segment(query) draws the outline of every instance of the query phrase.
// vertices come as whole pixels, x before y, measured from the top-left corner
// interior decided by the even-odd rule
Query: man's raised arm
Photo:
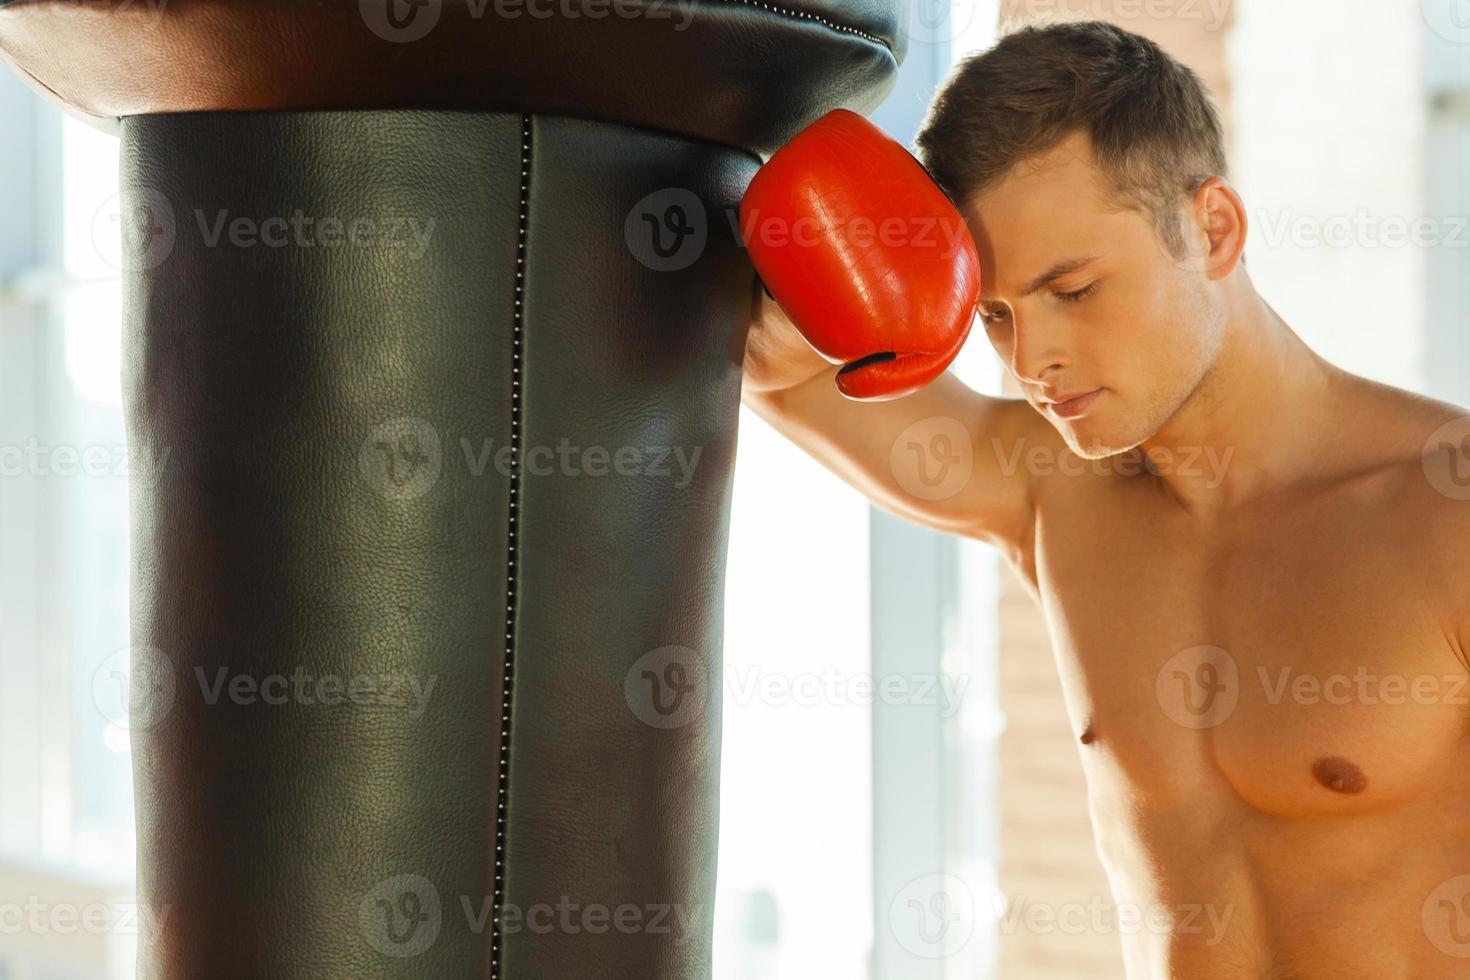
[[[1024,401],[990,398],[972,390],[947,370],[968,337],[977,313],[981,285],[979,255],[960,214],[907,150],[860,116],[838,109],[801,133],[757,173],[741,204],[741,222],[748,249],[766,288],[756,287],[744,372],[743,403],[882,508],[933,528],[986,539],[1014,552],[1028,539],[1032,510],[1031,480],[1020,463],[1028,442],[1052,443],[1060,439]]]
[[[993,398],[972,390],[949,370],[912,395],[885,401],[855,401],[841,394],[835,381],[839,367],[829,363],[811,348],[773,300],[759,294],[747,352],[742,401],[777,430],[874,503],[893,514],[935,529],[987,540],[1010,554],[1020,551],[1028,538],[1032,515],[1030,481],[1022,461],[1029,446],[1041,444],[1059,451],[1060,437],[1024,400]]]

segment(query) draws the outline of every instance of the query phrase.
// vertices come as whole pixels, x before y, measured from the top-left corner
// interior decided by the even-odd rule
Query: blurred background
[[[743,412],[728,574],[720,890],[716,918],[719,979],[1074,980],[1122,975],[1117,935],[1108,928],[1106,882],[1095,855],[1076,749],[1065,722],[1044,623],[989,549],[908,526],[882,514],[747,413]],[[116,141],[60,115],[3,72],[0,76],[0,509],[0,980],[126,980],[136,943],[129,737],[108,707],[125,685],[128,595],[127,459],[121,414]],[[907,143],[950,66],[1018,21],[1099,18],[1151,36],[1203,76],[1227,119],[1234,180],[1249,208],[1249,265],[1259,290],[1311,345],[1348,370],[1446,400],[1470,404],[1470,205],[1470,0],[912,0],[910,57],[876,121]],[[1005,394],[998,362],[978,333],[956,368],[977,389]],[[1054,914],[1028,921],[1023,911],[1037,906]]]

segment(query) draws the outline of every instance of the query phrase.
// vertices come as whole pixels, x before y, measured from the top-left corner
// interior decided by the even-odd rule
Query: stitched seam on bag
[[[492,906],[490,980],[499,980],[504,942],[501,920],[506,890],[507,839],[515,641],[518,556],[518,526],[522,444],[522,353],[524,296],[529,200],[531,141],[531,116],[521,115],[520,196],[512,334],[511,381],[511,444],[513,465],[509,483],[505,623],[505,655],[502,680],[500,744],[497,774],[495,857]]]
[[[759,0],[719,0],[723,3],[757,7],[788,18],[811,21],[822,25],[833,31],[853,35],[882,46],[891,51],[893,46],[889,41],[855,27],[839,23],[821,15],[782,6]]]

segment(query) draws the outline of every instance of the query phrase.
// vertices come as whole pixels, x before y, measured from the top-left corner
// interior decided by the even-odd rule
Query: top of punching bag
[[[712,140],[767,156],[803,128],[835,107],[868,112],[889,92],[904,54],[906,0],[0,0],[0,54],[36,89],[99,128],[115,131],[118,118],[138,114],[214,111],[413,109],[526,112],[593,118]]]

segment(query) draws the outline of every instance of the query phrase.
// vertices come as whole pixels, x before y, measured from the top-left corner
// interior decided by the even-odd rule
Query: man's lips
[[[1094,404],[1103,392],[1102,388],[1057,400],[1042,399],[1047,411],[1060,418],[1069,419],[1080,417]]]

